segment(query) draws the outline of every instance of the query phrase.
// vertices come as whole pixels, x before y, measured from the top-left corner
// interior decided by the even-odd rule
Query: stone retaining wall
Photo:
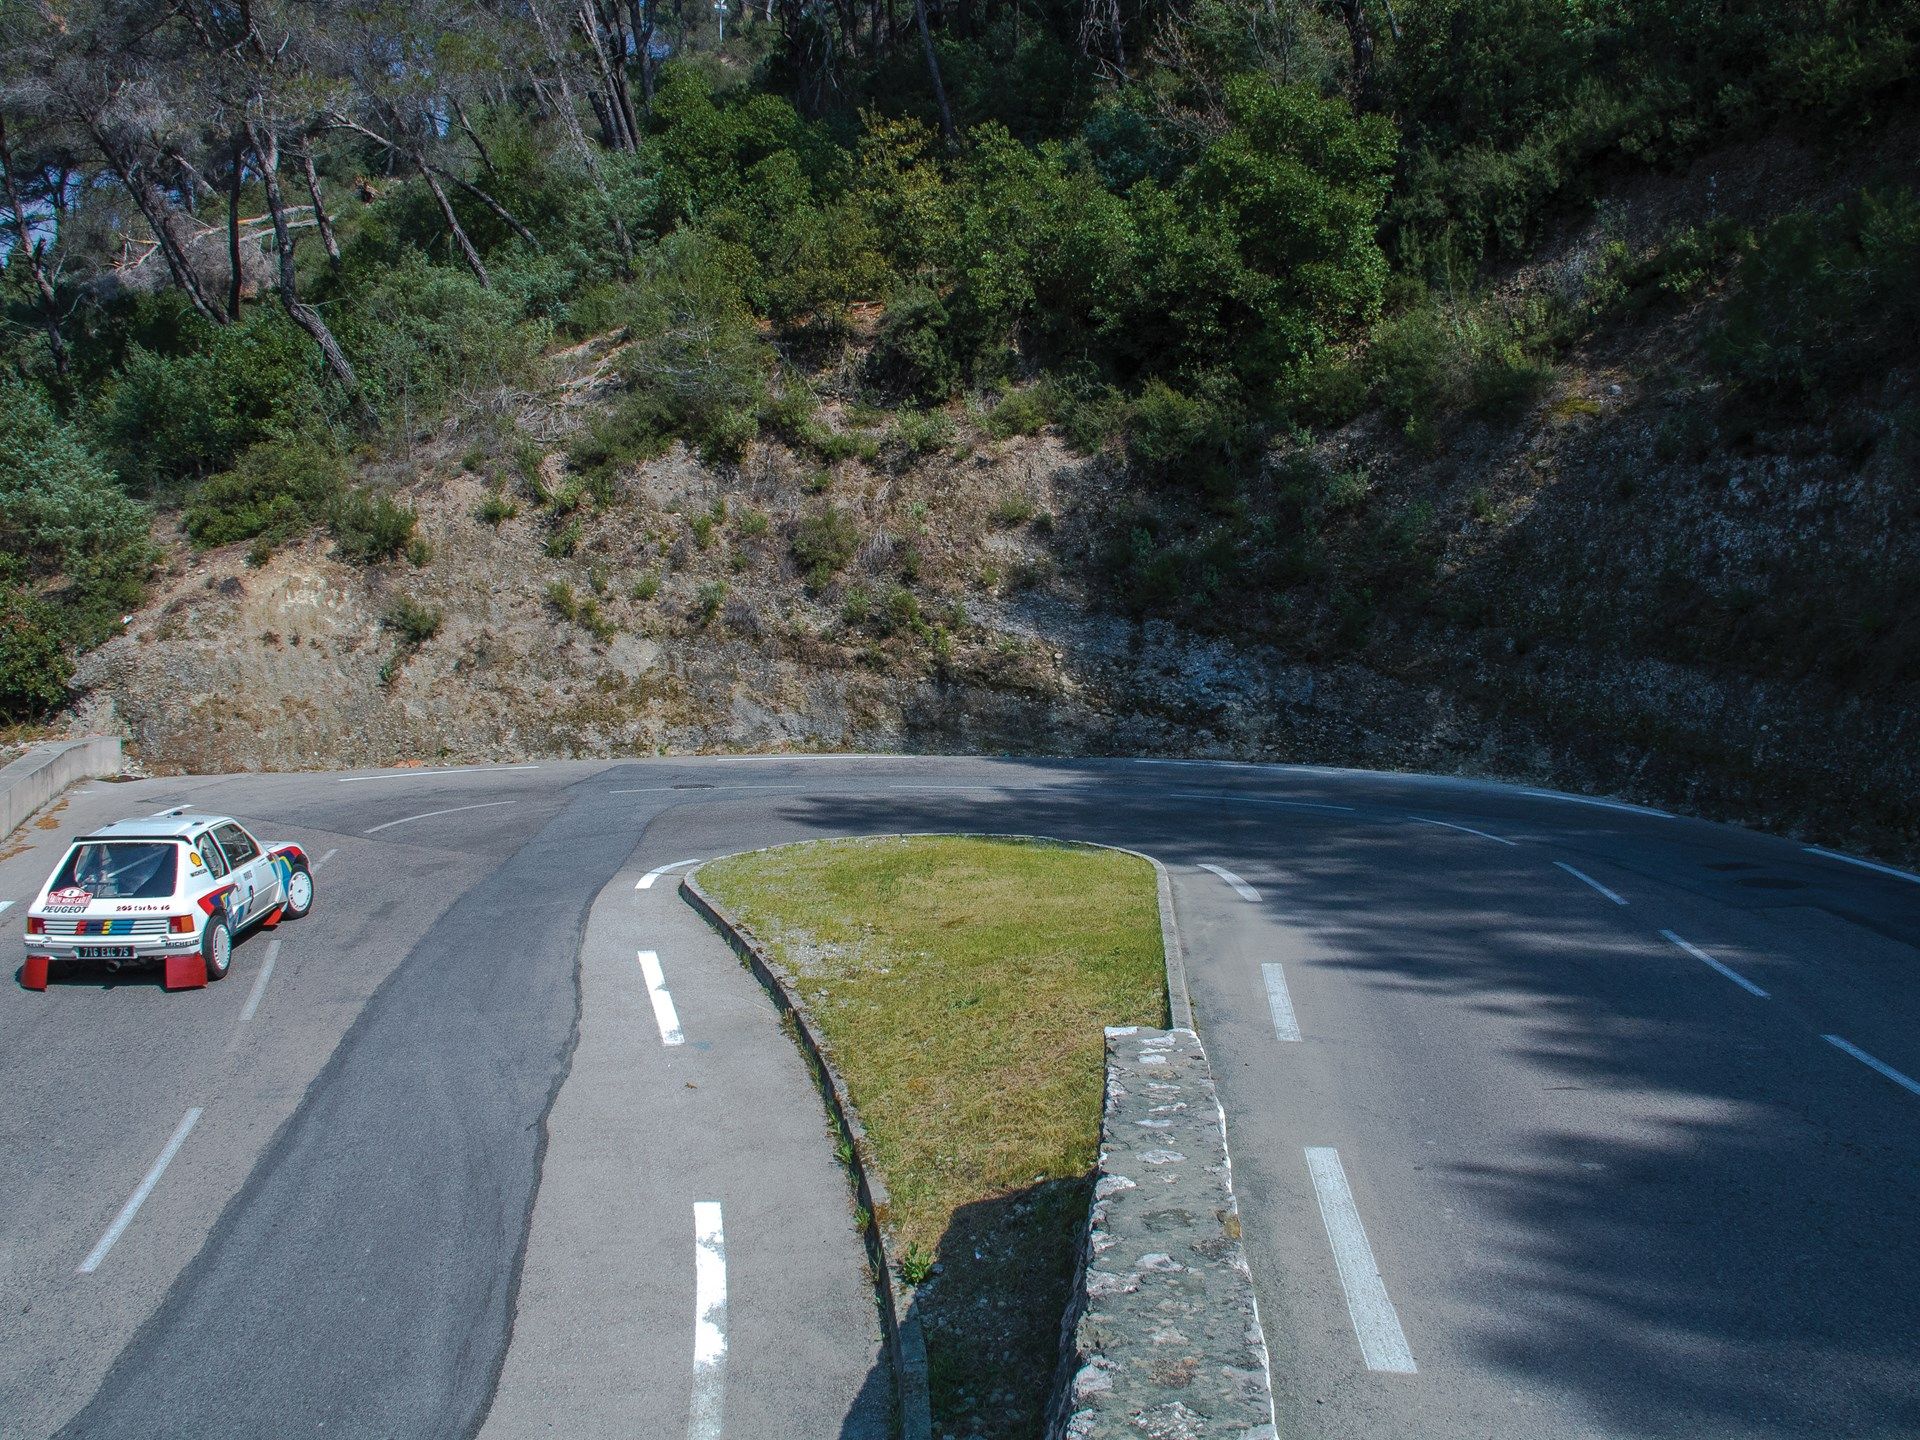
[[[1194,1030],[1117,1027],[1106,1030],[1107,1075],[1100,1162],[1073,1295],[1063,1328],[1061,1365],[1047,1433],[1050,1440],[1276,1440],[1268,1357],[1241,1238],[1221,1110],[1206,1057]]]

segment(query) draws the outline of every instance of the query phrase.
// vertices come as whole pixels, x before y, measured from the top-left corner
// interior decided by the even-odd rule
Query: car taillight
[[[30,935],[41,935],[46,933],[46,926],[45,921],[42,917],[29,916],[27,920],[26,933]]]
[[[169,918],[169,928],[171,933],[178,934],[193,934],[194,926],[193,917],[189,915],[174,915]]]

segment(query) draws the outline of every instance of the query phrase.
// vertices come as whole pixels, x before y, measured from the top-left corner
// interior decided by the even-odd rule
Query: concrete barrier
[[[1268,1356],[1242,1243],[1222,1112],[1206,1057],[1194,1030],[1117,1027],[1106,1030],[1107,1064],[1101,1155],[1076,1281],[1063,1327],[1061,1364],[1046,1431],[1050,1440],[1137,1440],[1142,1434],[1200,1440],[1277,1440]]]
[[[27,819],[78,780],[119,773],[123,766],[122,741],[114,737],[99,736],[39,744],[0,770],[0,839],[9,835]]]

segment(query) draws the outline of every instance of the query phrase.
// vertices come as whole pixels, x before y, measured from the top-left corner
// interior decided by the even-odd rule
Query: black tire
[[[313,884],[309,867],[304,864],[293,864],[287,883],[283,909],[284,917],[290,919],[303,919],[311,910],[314,897]],[[304,903],[296,903],[296,896],[304,889],[305,898]]]
[[[217,915],[209,919],[203,932],[202,951],[207,978],[210,983],[225,978],[231,966],[232,954],[232,933],[225,919]]]

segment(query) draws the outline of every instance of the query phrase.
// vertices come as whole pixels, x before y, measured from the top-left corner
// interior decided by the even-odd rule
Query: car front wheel
[[[306,916],[312,907],[314,896],[314,888],[310,872],[305,865],[297,865],[292,869],[286,884],[285,913],[288,918],[298,919]]]
[[[209,919],[203,934],[202,949],[207,977],[210,982],[224,978],[230,968],[232,956],[232,938],[228,925],[223,919],[216,917]]]

